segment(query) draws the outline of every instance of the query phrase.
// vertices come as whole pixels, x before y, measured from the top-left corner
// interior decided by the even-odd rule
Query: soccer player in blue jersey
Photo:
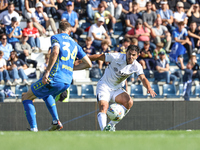
[[[92,66],[91,61],[82,49],[69,35],[71,31],[71,25],[66,21],[61,21],[59,25],[59,34],[52,36],[51,39],[52,50],[47,68],[43,78],[39,79],[37,82],[32,84],[30,89],[26,94],[22,96],[22,100],[24,107],[25,113],[28,121],[30,125],[30,131],[38,131],[36,119],[36,113],[35,108],[32,102],[36,97],[41,98],[45,101],[47,107],[53,119],[52,125],[49,129],[50,131],[63,129],[63,127],[59,119],[56,106],[55,99],[56,96],[66,90],[70,85],[72,81],[73,70],[78,70],[88,68]],[[74,66],[74,62],[76,57],[77,57],[85,63]]]

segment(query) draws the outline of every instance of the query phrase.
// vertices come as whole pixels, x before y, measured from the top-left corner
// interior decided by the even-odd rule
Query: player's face
[[[137,52],[132,50],[128,50],[126,54],[127,58],[126,57],[127,61],[127,64],[132,64],[134,60],[136,60],[138,56]]]

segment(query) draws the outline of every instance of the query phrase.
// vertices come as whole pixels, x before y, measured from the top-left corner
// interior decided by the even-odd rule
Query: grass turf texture
[[[24,131],[0,131],[0,149],[3,150],[55,150],[66,150],[64,149],[71,150],[131,150],[200,150],[200,130],[195,130],[193,131],[120,131],[112,132],[90,131],[58,131],[54,132],[42,131],[36,133],[32,132]]]

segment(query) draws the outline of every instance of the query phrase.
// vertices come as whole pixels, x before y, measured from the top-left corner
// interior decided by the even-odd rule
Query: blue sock
[[[48,97],[43,98],[50,113],[52,115],[53,121],[55,120],[59,120],[57,110],[55,99],[54,100],[53,96],[49,95]]]
[[[36,115],[36,111],[34,106],[32,102],[32,100],[24,100],[23,102],[25,113],[26,116],[31,128],[37,128]]]

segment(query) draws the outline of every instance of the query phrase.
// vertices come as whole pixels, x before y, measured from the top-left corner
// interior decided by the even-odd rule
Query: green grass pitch
[[[0,131],[0,149],[3,150],[200,150],[200,130],[188,131],[181,131],[120,131],[112,132],[90,131],[55,131],[57,132],[40,131],[36,133],[27,131]]]

